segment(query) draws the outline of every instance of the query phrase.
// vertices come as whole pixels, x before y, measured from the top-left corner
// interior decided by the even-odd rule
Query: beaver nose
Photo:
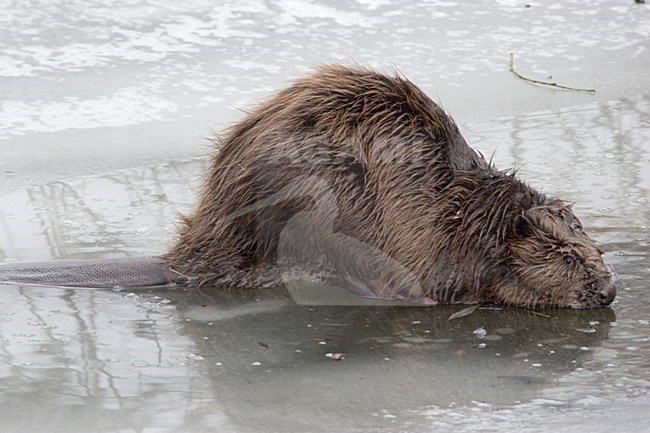
[[[609,282],[599,293],[599,303],[603,306],[607,306],[611,304],[615,298],[617,292],[615,286]]]

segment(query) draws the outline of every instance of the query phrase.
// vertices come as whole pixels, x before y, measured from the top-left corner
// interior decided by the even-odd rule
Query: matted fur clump
[[[611,304],[616,292],[600,250],[586,234],[569,206],[530,187],[508,172],[498,170],[467,145],[453,120],[418,88],[403,77],[391,77],[360,67],[324,66],[270,98],[217,140],[218,151],[214,156],[196,209],[184,218],[177,244],[163,257],[178,283],[201,286],[268,286],[282,283],[288,268],[326,269],[358,293],[383,298],[406,298],[427,303],[460,303],[493,302],[517,306],[590,308]]]

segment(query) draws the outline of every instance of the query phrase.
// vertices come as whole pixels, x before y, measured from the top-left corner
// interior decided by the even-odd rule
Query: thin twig
[[[525,77],[518,72],[514,69],[514,57],[513,53],[510,53],[510,59],[509,66],[510,70],[516,77],[529,82],[537,84],[545,85],[562,89],[574,91],[595,93],[596,91],[595,89],[585,88],[579,88],[566,86],[558,84],[554,82],[549,82],[537,80]]]

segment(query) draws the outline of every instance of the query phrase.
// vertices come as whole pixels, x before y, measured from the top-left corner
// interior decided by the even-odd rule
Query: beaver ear
[[[530,236],[531,232],[531,221],[527,217],[524,211],[515,217],[514,221],[514,225],[513,229],[515,237],[526,237]]]
[[[534,207],[522,211],[515,219],[514,232],[517,237],[528,237],[532,236],[536,228],[538,228],[542,219],[548,214],[548,209],[541,207]]]

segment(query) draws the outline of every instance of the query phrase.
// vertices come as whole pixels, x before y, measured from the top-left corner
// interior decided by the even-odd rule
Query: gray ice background
[[[173,242],[177,213],[190,210],[211,143],[208,138],[244,116],[242,112],[320,63],[358,63],[386,71],[398,69],[454,115],[469,143],[494,159],[498,167],[519,167],[519,175],[540,189],[572,201],[587,230],[602,243],[621,289],[612,309],[588,312],[554,311],[543,317],[516,310],[482,310],[458,322],[445,320],[457,309],[346,305],[331,305],[315,296],[326,288],[306,282],[302,288],[315,305],[298,304],[291,293],[272,291],[233,292],[163,289],[135,293],[3,286],[0,301],[0,432],[447,432],[577,432],[648,432],[650,376],[649,232],[650,220],[650,6],[629,1],[390,1],[320,2],[304,0],[241,1],[0,1],[0,261],[156,255]],[[508,73],[508,56],[512,51],[518,71],[532,77],[598,90],[595,94],[562,91],[521,82]],[[339,362],[326,354],[346,353]]]

